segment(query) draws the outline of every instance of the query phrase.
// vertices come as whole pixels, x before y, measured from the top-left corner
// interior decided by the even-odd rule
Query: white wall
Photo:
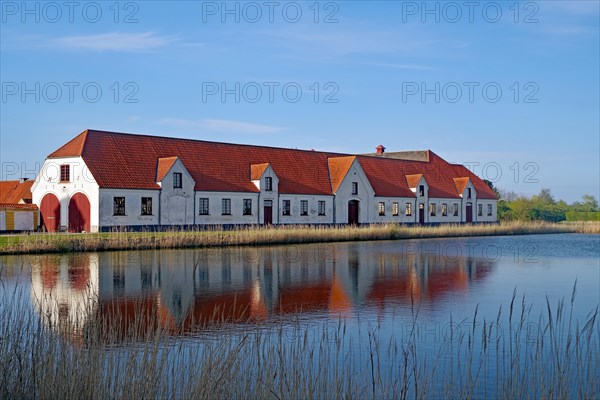
[[[68,208],[69,202],[73,195],[80,192],[86,195],[90,203],[90,228],[92,232],[98,231],[99,224],[99,187],[84,161],[81,157],[71,157],[67,158],[61,158],[47,159],[41,169],[32,188],[32,202],[39,207],[42,199],[47,193],[53,193],[59,200],[61,208],[60,226],[63,230],[68,228]],[[66,164],[70,165],[71,182],[64,182],[60,182],[60,166]]]
[[[416,220],[415,207],[416,203],[415,198],[378,197],[374,197],[374,200],[371,206],[373,210],[369,210],[369,214],[372,215],[370,222],[377,223],[414,223]],[[379,202],[385,202],[385,215],[380,217],[379,213]],[[398,202],[399,212],[399,216],[393,216],[393,203]],[[410,216],[406,216],[406,203],[410,203],[412,208],[412,213]]]
[[[348,223],[348,202],[351,200],[359,200],[359,223],[368,223],[373,221],[373,207],[375,194],[359,162],[355,160],[336,192],[335,195],[335,218],[333,222],[337,224],[343,224]],[[358,182],[358,195],[352,195],[352,182]]]
[[[481,217],[477,215],[477,207],[475,210],[475,214],[478,222],[497,222],[497,200],[491,199],[479,199],[476,204],[481,204],[483,209],[483,213]],[[488,215],[488,207],[491,203],[492,209],[492,216]]]
[[[429,198],[429,204],[435,204],[436,210],[436,215],[431,217],[430,212],[430,207],[428,206],[426,210],[427,215],[430,223],[459,223],[464,220],[463,216],[462,207],[462,199],[458,198]],[[447,216],[442,216],[442,207],[443,203],[447,205]],[[458,204],[458,215],[456,216],[453,215],[454,211],[454,204]]]
[[[429,188],[427,183],[424,177],[421,177],[415,188],[411,188],[416,197],[415,202],[414,217],[415,215],[415,222],[419,222],[418,220],[419,216],[419,208],[421,204],[423,204],[424,210],[424,221],[420,221],[420,222],[429,223],[429,193],[428,195]],[[424,195],[420,196],[419,186],[424,185]]]
[[[99,189],[100,227],[137,226],[145,226],[158,225],[159,201],[159,196],[160,190]],[[114,215],[114,197],[125,197],[125,216]],[[141,201],[142,197],[152,197],[152,216],[141,215]]]
[[[241,224],[258,224],[258,205],[259,193],[221,192],[196,192],[195,196],[196,200],[195,223],[201,225],[218,225]],[[209,198],[209,215],[199,215],[199,198]],[[222,199],[231,199],[231,215],[222,215]],[[243,199],[252,199],[252,215],[243,215]]]
[[[194,200],[195,182],[181,161],[178,158],[169,171],[164,177],[160,184],[162,188],[160,196],[160,225],[170,225],[177,226],[194,224],[195,213],[194,210]],[[182,188],[173,188],[173,173],[182,173]]]
[[[306,195],[286,194],[280,194],[279,207],[279,214],[274,216],[274,222],[281,224],[329,224],[333,223],[333,196]],[[283,215],[283,200],[290,200],[290,210],[291,212],[289,216]],[[318,216],[318,201],[325,201],[325,216]],[[301,201],[308,201],[308,215],[300,215],[301,211]]]
[[[270,165],[269,165],[259,180],[253,181],[257,187],[261,192],[259,196],[258,217],[258,224],[264,224],[264,201],[272,201],[272,219],[273,224],[277,224],[280,213],[279,202],[279,179]],[[265,178],[269,176],[272,180],[272,191],[265,191]]]

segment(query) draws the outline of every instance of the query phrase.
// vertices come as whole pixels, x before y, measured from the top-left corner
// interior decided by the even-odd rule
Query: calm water
[[[451,314],[455,320],[470,316],[479,303],[479,310],[494,312],[509,302],[514,289],[531,303],[545,307],[546,295],[552,303],[561,298],[570,298],[573,285],[577,279],[578,305],[582,312],[591,311],[600,301],[600,236],[565,234],[483,238],[364,242],[333,244],[300,245],[234,249],[175,250],[2,257],[0,263],[2,291],[9,292],[17,286],[29,292],[28,304],[40,312],[52,312],[57,319],[64,318],[76,309],[79,302],[93,300],[95,312],[122,312],[121,318],[127,318],[128,305],[142,301],[148,312],[160,314],[166,324],[183,334],[224,318],[232,324],[305,317],[313,321],[338,320],[340,316],[351,319],[364,319],[383,323],[391,311],[397,318],[417,304],[423,316],[445,322]],[[50,298],[58,300],[57,305],[45,304]]]
[[[452,331],[468,330],[477,306],[479,322],[496,320],[500,306],[506,315],[514,290],[519,304],[523,295],[535,316],[546,310],[546,297],[553,306],[561,299],[570,300],[574,284],[578,282],[574,318],[583,322],[587,314],[600,304],[600,236],[563,234],[504,237],[368,242],[228,249],[147,251],[38,256],[0,257],[1,291],[8,293],[17,290],[26,294],[20,298],[39,315],[45,324],[64,327],[67,322],[70,332],[84,332],[86,324],[101,315],[104,321],[116,320],[126,328],[141,313],[152,316],[146,330],[165,329],[173,339],[184,335],[189,340],[201,342],[214,326],[219,326],[219,335],[276,324],[283,327],[285,337],[293,340],[299,326],[319,333],[344,321],[347,331],[345,347],[358,360],[366,356],[365,338],[367,330],[376,329],[383,342],[390,338],[401,341],[409,336],[414,327],[413,318],[418,313],[419,342],[423,349],[433,351]],[[82,312],[83,304],[91,305]]]

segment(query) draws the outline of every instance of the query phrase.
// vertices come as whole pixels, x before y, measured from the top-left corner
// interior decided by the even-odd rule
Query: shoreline
[[[589,223],[564,223],[518,222],[496,224],[464,225],[411,226],[389,224],[358,227],[348,227],[290,226],[266,228],[262,227],[242,228],[234,230],[213,229],[209,230],[158,232],[128,232],[69,234],[39,234],[0,236],[0,255],[17,255],[54,253],[116,251],[139,250],[227,247],[234,246],[256,246],[364,241],[444,238],[487,236],[498,236],[571,233],[600,234],[600,224],[595,222]]]

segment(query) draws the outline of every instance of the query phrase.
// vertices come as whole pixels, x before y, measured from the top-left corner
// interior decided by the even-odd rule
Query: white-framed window
[[[399,214],[399,203],[397,202],[393,202],[392,207],[392,212],[393,216],[398,216]]]
[[[209,198],[199,198],[199,215],[209,215]]]
[[[291,215],[291,200],[283,200],[282,207],[282,215],[287,216]]]
[[[301,206],[300,215],[303,216],[308,216],[308,201],[306,200],[301,200]]]
[[[493,214],[493,208],[492,204],[488,204],[487,207],[487,214],[488,216],[492,216]]]
[[[113,215],[118,216],[122,216],[126,215],[125,212],[125,197],[114,197],[113,202]]]
[[[459,205],[456,203],[454,203],[453,206],[453,216],[458,216],[459,214]]]
[[[231,199],[227,198],[223,198],[222,201],[222,215],[231,215]]]
[[[482,204],[478,204],[478,216],[482,216],[483,214],[483,206]]]
[[[70,165],[66,164],[60,166],[60,182],[62,183],[66,183],[71,181],[70,174]]]
[[[141,215],[152,215],[152,197],[142,197],[141,200]]]
[[[442,205],[442,216],[447,216],[448,214],[447,205],[448,204],[444,203]]]
[[[265,177],[265,191],[272,191],[272,177]]]
[[[173,174],[173,188],[176,189],[181,189],[182,187],[182,173],[176,172],[174,173]]]
[[[424,196],[425,194],[425,189],[424,185],[420,185],[419,188],[419,196]]]
[[[243,215],[252,215],[252,199],[243,199]]]
[[[412,204],[410,203],[406,203],[405,208],[405,215],[408,216],[412,216]]]
[[[379,216],[385,216],[385,202],[379,202],[378,205],[378,210]]]
[[[325,201],[319,201],[318,204],[318,215],[321,216],[325,216],[326,214],[326,205]]]
[[[356,182],[352,182],[352,195],[358,195],[358,183]]]
[[[471,188],[467,188],[467,197],[469,200],[472,196],[472,192]]]
[[[430,216],[436,216],[436,204],[434,203],[430,203]]]

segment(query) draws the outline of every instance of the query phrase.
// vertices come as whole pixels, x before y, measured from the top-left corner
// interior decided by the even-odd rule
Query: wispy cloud
[[[277,133],[283,130],[285,128],[273,126],[240,121],[217,119],[212,119],[190,120],[175,118],[164,118],[159,121],[160,124],[178,128],[208,131],[215,133],[242,134],[270,134]]]
[[[89,50],[101,52],[107,51],[124,52],[141,52],[159,49],[177,41],[177,37],[156,35],[154,32],[132,33],[124,33],[112,32],[99,34],[74,36],[65,36],[51,39],[46,43],[51,47],[64,50]]]

